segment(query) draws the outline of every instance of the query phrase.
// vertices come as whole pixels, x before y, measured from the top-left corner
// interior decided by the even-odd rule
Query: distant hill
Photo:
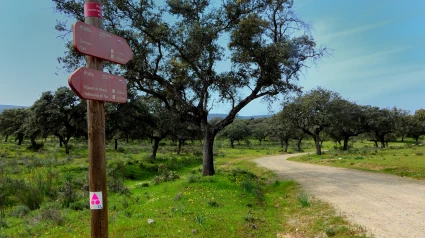
[[[273,115],[254,115],[252,116],[237,116],[237,118],[242,119],[248,119],[255,118],[253,119],[264,118],[268,118],[272,116]],[[208,115],[208,120],[210,120],[214,118],[223,118],[227,116],[227,114],[212,113]]]
[[[27,108],[24,106],[8,105],[0,105],[0,114],[3,110],[7,109],[20,108]]]

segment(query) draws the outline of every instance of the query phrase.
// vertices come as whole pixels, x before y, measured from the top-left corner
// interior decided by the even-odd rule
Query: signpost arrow
[[[125,64],[133,58],[133,53],[131,49],[124,38],[114,35],[108,32],[91,25],[81,22],[76,22],[73,26],[73,46],[76,51],[82,54],[88,55],[110,61],[116,63],[121,64]]]
[[[68,82],[73,91],[82,99],[104,101],[108,102],[121,103],[126,103],[127,99],[127,92],[126,81],[123,77],[107,73],[97,70],[82,67],[73,72],[68,78]]]

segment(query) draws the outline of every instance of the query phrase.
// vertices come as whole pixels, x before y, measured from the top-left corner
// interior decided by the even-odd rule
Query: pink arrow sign
[[[133,58],[133,53],[131,49],[124,38],[115,35],[91,25],[81,22],[76,22],[73,26],[73,46],[76,51],[84,55],[88,55],[110,61],[116,63],[121,64],[125,64]]]
[[[108,102],[121,103],[126,103],[127,99],[127,92],[126,81],[123,77],[88,68],[82,67],[73,72],[68,78],[68,82],[73,91],[82,99],[104,101]]]

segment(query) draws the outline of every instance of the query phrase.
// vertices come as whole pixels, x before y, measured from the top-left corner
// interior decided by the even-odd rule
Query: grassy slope
[[[425,147],[423,144],[415,145],[412,140],[407,139],[405,142],[390,142],[388,148],[375,148],[371,143],[363,142],[357,142],[354,147],[347,151],[333,150],[328,150],[319,156],[315,155],[306,155],[304,156],[291,158],[290,160],[330,166],[349,168],[391,174],[399,176],[408,177],[421,180],[425,179]],[[330,143],[326,147],[331,148]]]
[[[148,158],[150,144],[122,144],[123,149],[116,151],[108,147],[107,154],[109,177],[110,182],[123,180],[124,184],[117,183],[112,183],[113,189],[124,192],[113,192],[109,187],[109,237],[217,237],[321,237],[325,236],[348,237],[362,237],[364,232],[362,228],[350,225],[328,205],[308,197],[293,181],[276,181],[276,177],[273,173],[257,167],[249,159],[280,153],[276,144],[259,146],[254,141],[249,148],[242,144],[235,149],[228,148],[226,142],[217,141],[216,162],[217,174],[212,177],[200,177],[201,149],[198,145],[184,147],[184,154],[178,156],[174,153],[175,145],[165,145],[160,148],[159,158],[153,161]],[[4,215],[0,222],[0,237],[88,237],[90,214],[88,208],[88,197],[85,187],[87,183],[87,152],[85,143],[74,142],[71,154],[67,156],[56,144],[47,143],[42,151],[34,152],[28,151],[24,146],[17,146],[11,143],[0,142],[0,181],[5,186],[7,179],[14,180],[23,179],[22,188],[16,188],[17,193],[2,200]],[[29,211],[23,207],[21,198],[29,195],[25,191],[29,188],[37,191],[37,184],[42,184],[44,199],[40,209]],[[176,171],[179,179],[154,185],[155,175],[158,182],[162,174],[157,172],[159,163],[166,164],[168,169]],[[63,209],[64,200],[74,194],[77,198]],[[68,182],[73,186],[70,193],[66,186]],[[148,224],[148,219],[154,219],[153,224]],[[111,171],[115,172],[113,179]],[[129,189],[123,189],[123,184]]]

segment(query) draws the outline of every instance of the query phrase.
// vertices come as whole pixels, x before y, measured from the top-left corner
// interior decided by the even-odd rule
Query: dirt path
[[[344,214],[352,222],[363,226],[376,237],[383,237],[387,238],[392,237],[399,238],[403,237],[416,238],[425,238],[425,182],[402,178],[396,176],[339,168],[301,163],[286,160],[287,158],[300,155],[298,154],[288,155],[274,156],[257,159],[255,160],[259,165],[270,169],[277,172],[282,179],[290,179],[295,181],[300,184],[307,193],[319,199],[327,202],[333,205],[336,209]]]

